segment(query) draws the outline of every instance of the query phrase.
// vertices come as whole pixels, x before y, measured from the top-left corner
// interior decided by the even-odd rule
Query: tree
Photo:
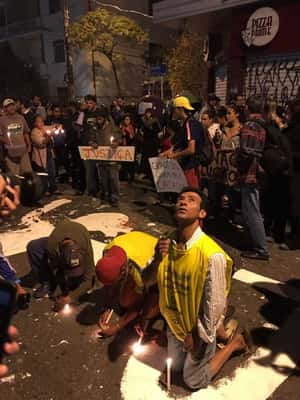
[[[125,16],[114,14],[103,8],[98,8],[78,18],[70,27],[69,33],[71,45],[80,49],[95,52],[97,51],[102,53],[110,60],[119,96],[121,93],[121,87],[117,69],[117,62],[123,59],[120,46],[123,40],[129,40],[139,44],[145,43],[148,39],[148,34],[133,20]]]
[[[168,79],[174,95],[186,91],[191,92],[194,96],[198,97],[206,93],[208,71],[207,70],[207,66],[204,60],[204,39],[199,34],[186,31],[184,31],[178,40],[174,49],[173,48],[167,58],[168,72]]]

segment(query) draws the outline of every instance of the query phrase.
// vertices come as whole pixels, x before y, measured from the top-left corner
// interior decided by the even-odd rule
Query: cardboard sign
[[[131,146],[121,146],[114,149],[108,146],[99,146],[96,150],[92,147],[88,146],[80,146],[79,149],[80,155],[83,160],[101,160],[106,161],[129,162],[135,162],[135,147]]]
[[[229,186],[234,186],[238,181],[238,171],[236,165],[236,151],[225,151],[217,150],[215,160],[207,167],[202,167],[202,171],[201,175],[203,178],[207,178],[212,179],[217,182],[222,183]]]
[[[179,193],[187,184],[186,178],[184,174],[182,169],[177,161],[163,158],[150,158],[149,161],[157,191],[158,192],[170,192]]]

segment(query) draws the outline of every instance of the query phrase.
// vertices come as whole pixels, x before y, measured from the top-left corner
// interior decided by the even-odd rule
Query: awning
[[[207,13],[234,7],[238,6],[242,6],[247,4],[259,2],[261,0],[164,0],[154,4],[153,9],[154,22],[158,23],[162,22],[169,21],[201,14],[205,14]]]

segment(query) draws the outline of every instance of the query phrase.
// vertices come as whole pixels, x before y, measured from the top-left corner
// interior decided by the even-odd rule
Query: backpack
[[[199,151],[197,155],[197,160],[199,164],[200,165],[204,167],[208,166],[212,163],[215,158],[216,150],[214,143],[209,134],[208,130],[203,128],[203,133],[201,146]]]
[[[268,126],[265,128],[267,133],[265,146],[262,157],[260,163],[262,167],[266,173],[273,176],[280,175],[288,171],[290,167],[291,160],[289,156],[289,146],[285,138],[280,131],[280,130],[272,126]]]

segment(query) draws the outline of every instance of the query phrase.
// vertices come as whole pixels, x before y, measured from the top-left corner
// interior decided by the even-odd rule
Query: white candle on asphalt
[[[114,310],[112,309],[107,317],[106,322],[105,320],[105,324],[108,324],[110,321],[114,312]]]
[[[171,391],[171,371],[172,359],[170,358],[168,358],[166,362],[167,362],[167,390],[170,391]]]

